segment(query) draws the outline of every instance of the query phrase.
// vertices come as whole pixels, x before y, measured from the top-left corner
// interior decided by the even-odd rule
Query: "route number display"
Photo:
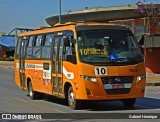
[[[100,67],[102,68],[95,68],[95,75],[107,75],[107,69],[104,67]]]

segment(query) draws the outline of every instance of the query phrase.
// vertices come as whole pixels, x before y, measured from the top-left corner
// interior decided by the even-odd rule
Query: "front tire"
[[[68,102],[69,106],[73,109],[80,109],[81,105],[81,101],[80,100],[76,100],[74,96],[74,92],[71,86],[70,86],[68,90]]]
[[[123,102],[124,106],[129,107],[133,107],[134,106],[136,102],[136,98],[131,98],[133,99],[124,99]]]

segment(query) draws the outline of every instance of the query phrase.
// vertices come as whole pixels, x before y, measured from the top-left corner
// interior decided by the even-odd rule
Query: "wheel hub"
[[[69,101],[71,104],[72,106],[74,102],[74,93],[72,92],[70,92],[69,97]]]
[[[29,91],[29,95],[32,96],[33,94],[31,86],[30,85]]]

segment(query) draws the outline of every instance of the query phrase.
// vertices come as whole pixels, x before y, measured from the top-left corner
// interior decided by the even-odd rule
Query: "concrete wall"
[[[159,73],[160,75],[160,47],[155,47],[151,48],[147,48],[146,51],[146,69],[147,73]]]

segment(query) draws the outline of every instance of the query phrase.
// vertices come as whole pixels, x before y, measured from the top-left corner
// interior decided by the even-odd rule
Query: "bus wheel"
[[[123,104],[127,107],[133,107],[136,102],[136,98],[132,98],[134,99],[125,99],[123,100]]]
[[[29,95],[32,100],[36,99],[37,98],[37,94],[34,90],[33,92],[32,82],[30,82],[29,84],[29,88],[28,92],[29,90]]]
[[[73,109],[79,109],[81,106],[81,101],[75,99],[74,97],[74,93],[72,87],[70,86],[68,90],[68,102],[69,106]]]

